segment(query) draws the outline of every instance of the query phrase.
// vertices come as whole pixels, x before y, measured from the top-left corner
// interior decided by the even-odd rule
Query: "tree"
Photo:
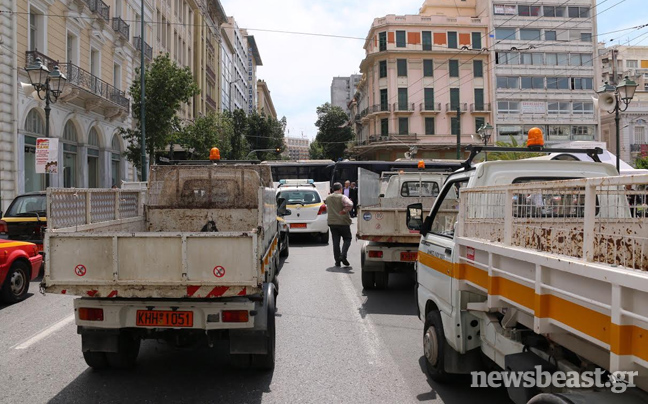
[[[280,121],[269,115],[260,114],[255,111],[247,116],[247,123],[246,138],[251,150],[268,149],[277,149],[281,151],[284,149],[284,134],[286,126],[286,119],[284,116]],[[276,151],[255,152],[257,160],[279,159],[279,157]]]
[[[177,136],[177,143],[188,151],[189,159],[204,160],[209,159],[209,153],[212,147],[218,147],[222,159],[231,159],[232,154],[231,144],[231,140],[234,136],[233,126],[230,118],[218,113],[196,118],[193,123],[185,127]]]
[[[180,120],[176,115],[182,105],[188,103],[191,98],[199,93],[199,89],[193,79],[190,69],[186,67],[182,68],[169,58],[168,53],[157,56],[151,64],[147,66],[144,73],[145,77],[146,137],[146,151],[152,160],[154,156],[155,150],[163,149],[174,141],[174,132],[180,128]],[[121,136],[127,141],[128,146],[124,156],[141,171],[141,113],[140,102],[141,98],[140,71],[137,67],[135,73],[136,78],[131,85],[129,90],[132,100],[132,109],[136,124],[136,129],[120,129]]]
[[[635,160],[635,168],[640,169],[648,169],[648,157],[643,157],[645,158],[639,158]]]
[[[247,116],[242,109],[236,109],[234,112],[226,111],[225,114],[231,121],[233,131],[230,138],[230,145],[231,155],[227,158],[234,160],[244,160],[249,152],[249,146],[246,140],[245,135],[248,129],[248,121]]]
[[[326,159],[323,148],[322,147],[317,141],[313,141],[310,145],[309,154],[310,159],[318,160],[322,159]]]
[[[543,155],[541,153],[515,152],[491,152],[487,155],[489,160],[515,160],[524,159]],[[527,148],[527,144],[526,140],[521,146],[512,135],[510,136],[511,142],[507,142],[501,141],[496,142],[496,146],[500,147],[519,148]]]
[[[319,129],[314,142],[318,144],[311,148],[311,158],[314,158],[313,151],[319,154],[320,147],[322,155],[317,157],[335,160],[344,157],[347,146],[347,142],[353,140],[354,136],[352,129],[347,125],[349,118],[345,112],[339,106],[333,106],[328,102],[316,108],[318,118],[315,124]]]

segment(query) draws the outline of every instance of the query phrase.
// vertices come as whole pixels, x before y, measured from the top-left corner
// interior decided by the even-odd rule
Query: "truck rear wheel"
[[[105,352],[83,352],[84,359],[88,366],[96,370],[100,370],[108,368],[109,364]]]
[[[365,266],[365,251],[364,246],[361,251],[361,276],[363,289],[370,290],[375,288],[375,272],[366,271]]]
[[[118,352],[106,352],[107,359],[110,366],[119,369],[126,369],[134,367],[136,365],[137,357],[139,353],[140,343],[140,339],[124,333],[119,334],[118,347]]]
[[[267,354],[258,354],[252,355],[252,359],[255,366],[260,369],[269,370],[274,369],[275,363],[275,347],[276,343],[275,320],[275,308],[274,299],[269,299],[267,308],[268,312],[267,325]]]
[[[426,362],[426,368],[428,376],[433,380],[437,382],[446,382],[448,379],[448,375],[445,371],[444,362],[444,356],[445,338],[441,316],[439,311],[432,311],[427,314],[424,328],[423,343],[424,354]]]
[[[289,256],[289,238],[290,237],[286,236],[285,241],[285,245],[284,249],[280,252],[279,256],[285,258]]]

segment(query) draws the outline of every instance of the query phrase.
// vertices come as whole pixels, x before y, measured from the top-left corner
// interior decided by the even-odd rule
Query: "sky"
[[[359,74],[359,66],[365,55],[364,41],[374,19],[390,14],[400,15],[417,14],[424,0],[379,0],[370,2],[355,0],[281,0],[277,2],[265,0],[220,0],[226,14],[235,18],[239,28],[246,28],[255,39],[263,64],[257,68],[257,78],[266,81],[279,119],[285,115],[287,122],[288,136],[303,136],[312,140],[317,134],[316,119],[316,107],[330,101],[330,88],[333,77]],[[615,31],[648,23],[645,0],[598,0],[597,26],[599,35],[598,40],[610,44],[625,43],[629,40],[631,45],[648,45],[648,28],[611,33]],[[304,35],[295,33],[310,33],[319,35]]]

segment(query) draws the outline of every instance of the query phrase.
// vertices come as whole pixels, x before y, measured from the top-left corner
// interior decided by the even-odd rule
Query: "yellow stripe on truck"
[[[2,220],[8,223],[27,222],[34,222],[39,221],[38,217],[6,217],[2,218]],[[46,221],[46,217],[42,216],[41,215],[40,220],[42,222]]]
[[[419,251],[418,261],[424,265],[440,273],[453,278],[470,282],[488,291],[490,295],[503,297],[533,311],[535,316],[539,318],[550,318],[609,345],[611,352],[617,355],[631,355],[648,361],[648,330],[634,325],[619,325],[612,323],[610,316],[553,295],[545,294],[536,294],[534,289],[506,278],[488,276],[488,272],[469,264],[461,263],[453,263]]]
[[[22,246],[26,246],[33,245],[33,243],[27,242],[10,242],[6,243],[0,243],[0,249],[4,248],[8,248]]]

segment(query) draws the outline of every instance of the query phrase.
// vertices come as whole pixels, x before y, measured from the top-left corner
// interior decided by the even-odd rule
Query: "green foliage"
[[[209,152],[212,147],[219,147],[221,159],[231,159],[232,154],[231,140],[234,136],[232,121],[230,118],[222,114],[211,114],[195,119],[192,124],[182,129],[177,135],[177,143],[186,150],[189,159],[201,160],[205,160],[209,159]]]
[[[232,112],[226,110],[225,114],[230,120],[232,124],[232,129],[233,131],[231,137],[229,138],[231,154],[229,158],[233,160],[240,160],[245,159],[249,151],[249,146],[244,135],[247,133],[248,125],[248,121],[247,116],[242,109],[237,109]]]
[[[199,89],[193,79],[190,69],[186,67],[182,68],[169,58],[168,54],[156,56],[151,64],[146,67],[145,74],[146,140],[146,151],[153,158],[155,150],[163,149],[174,141],[174,134],[181,125],[176,115],[184,103],[188,103],[191,98],[199,93]],[[141,170],[141,115],[140,102],[141,98],[140,75],[139,69],[135,69],[135,78],[129,90],[132,100],[131,106],[136,123],[136,129],[120,129],[121,136],[127,141],[128,147],[124,154],[137,168]]]
[[[529,158],[534,157],[542,156],[542,153],[502,152],[488,152],[488,161],[499,160],[516,160]],[[510,136],[511,142],[506,142],[500,141],[496,142],[496,146],[500,147],[521,148],[526,148],[527,144],[526,141],[520,145],[513,136]]]
[[[258,113],[255,111],[247,116],[247,124],[244,132],[249,146],[250,150],[279,149],[283,151],[284,147],[284,134],[286,126],[286,118],[284,117],[280,120],[275,119],[274,117]],[[281,158],[278,152],[272,151],[258,151],[249,156],[261,160],[275,160]]]
[[[351,127],[347,125],[349,118],[345,112],[339,106],[333,106],[328,102],[316,108],[317,112],[318,118],[315,124],[318,128],[318,132],[314,141],[311,145],[310,153],[312,158],[337,160],[344,157],[347,147],[347,143],[355,138]]]
[[[648,157],[643,157],[645,158],[639,158],[635,160],[635,168],[640,169],[648,169]]]

